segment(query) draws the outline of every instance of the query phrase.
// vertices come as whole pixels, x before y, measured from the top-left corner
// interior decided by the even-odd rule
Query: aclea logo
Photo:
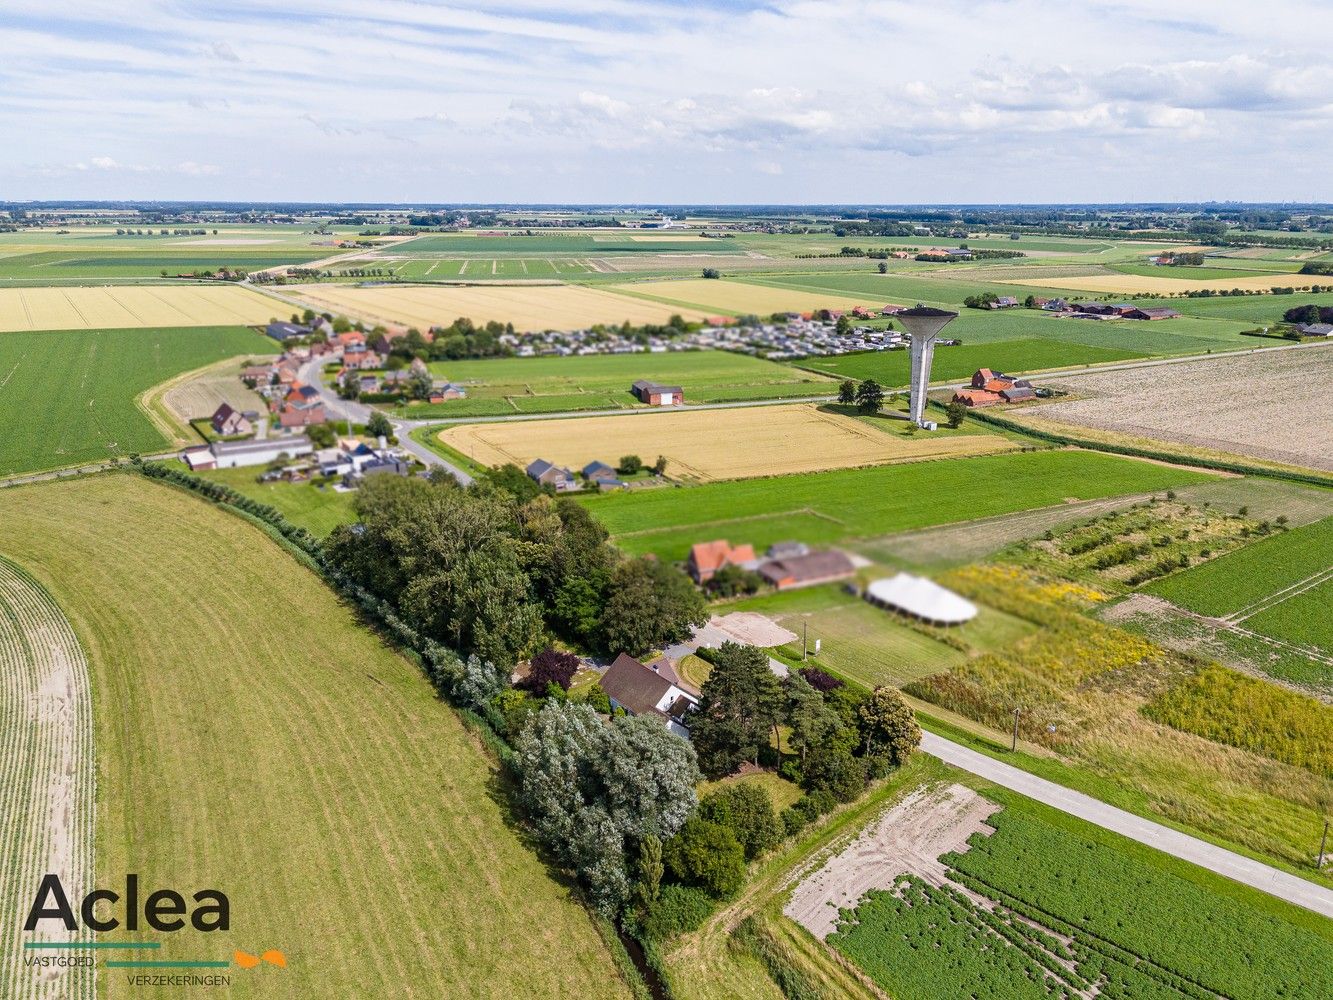
[[[198,931],[226,931],[229,927],[229,902],[225,894],[216,889],[204,889],[192,894],[193,907],[188,907],[184,896],[175,890],[159,889],[149,893],[142,903],[142,917],[148,928],[162,932],[172,932],[184,928],[187,915],[191,926]],[[84,927],[96,932],[105,932],[123,928],[132,932],[140,929],[140,890],[138,874],[127,874],[124,894],[108,889],[95,889],[83,897],[78,912]],[[35,931],[42,920],[59,920],[68,931],[78,931],[79,923],[59,877],[48,873],[43,878],[24,925],[26,932]],[[98,902],[108,903],[111,909],[110,916],[98,917],[96,910]],[[124,899],[123,922],[117,910]]]

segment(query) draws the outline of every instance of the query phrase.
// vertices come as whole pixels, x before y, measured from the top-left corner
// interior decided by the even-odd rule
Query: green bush
[[[656,940],[664,940],[695,930],[702,925],[715,909],[716,899],[699,887],[669,884],[662,886],[658,897],[641,922],[642,929],[649,938]]]

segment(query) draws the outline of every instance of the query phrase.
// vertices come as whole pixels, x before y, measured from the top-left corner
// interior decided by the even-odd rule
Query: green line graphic
[[[108,960],[104,965],[109,968],[227,968],[230,964],[229,960],[213,961],[199,960],[195,961],[141,960]]]
[[[150,949],[157,949],[161,947],[161,942],[112,942],[90,941],[58,942],[24,942],[24,949],[83,950],[122,949],[127,950]]]

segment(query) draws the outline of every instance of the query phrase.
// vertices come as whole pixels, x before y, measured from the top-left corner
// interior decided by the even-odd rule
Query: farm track
[[[1261,612],[1268,610],[1333,578],[1333,567],[1329,567],[1298,582],[1271,594],[1260,600],[1240,609],[1232,614],[1225,616],[1222,620],[1228,623],[1240,623]]]
[[[9,1000],[82,1000],[95,996],[95,974],[93,968],[48,968],[39,973],[22,965],[22,940],[63,940],[67,935],[52,936],[49,924],[29,937],[21,932],[26,900],[45,873],[57,873],[71,898],[92,888],[95,805],[95,784],[90,683],[87,662],[69,622],[44,589],[14,565],[0,557],[0,814],[6,818],[0,837],[0,883],[7,897],[0,913],[0,939],[6,952],[0,968],[0,995]]]

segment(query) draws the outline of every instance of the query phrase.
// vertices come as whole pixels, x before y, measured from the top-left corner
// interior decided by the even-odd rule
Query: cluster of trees
[[[719,269],[711,267],[706,267],[702,269],[702,277],[705,279],[721,279],[721,273]]]
[[[1301,268],[1299,273],[1307,275],[1319,275],[1324,276],[1333,275],[1333,262],[1307,261]]]
[[[1164,255],[1167,259],[1168,266],[1199,266],[1203,264],[1205,259],[1204,254],[1197,252],[1172,252]]]
[[[463,489],[446,477],[433,481],[416,478],[372,477],[356,495],[357,524],[338,528],[325,547],[330,566],[390,605],[396,614],[421,635],[465,655],[474,654],[504,669],[548,645],[554,635],[596,652],[641,654],[679,640],[707,619],[704,599],[680,570],[651,558],[625,559],[608,543],[606,531],[577,501],[551,496],[514,466],[505,467]]]
[[[781,756],[776,749],[780,728],[787,727],[787,746],[794,755],[782,762],[782,774],[814,793],[827,792],[840,802],[857,798],[867,781],[902,763],[919,742],[920,735],[910,709],[895,690],[881,687],[872,692],[842,684],[816,686],[801,672],[791,671],[784,680],[772,672],[766,650],[726,642],[710,654],[713,666],[702,688],[699,709],[691,718],[690,728],[701,771],[715,779],[734,772],[743,764],[776,764]]]
[[[862,413],[871,414],[878,412],[884,404],[886,397],[885,390],[873,378],[858,383],[848,378],[839,385],[838,402],[845,405],[855,405]]]
[[[1321,307],[1313,303],[1289,309],[1282,315],[1285,322],[1296,324],[1333,323],[1333,307],[1325,306]]]
[[[965,307],[977,309],[988,309],[991,303],[998,302],[999,296],[993,292],[988,291],[982,293],[968,296],[964,299],[963,303]]]

